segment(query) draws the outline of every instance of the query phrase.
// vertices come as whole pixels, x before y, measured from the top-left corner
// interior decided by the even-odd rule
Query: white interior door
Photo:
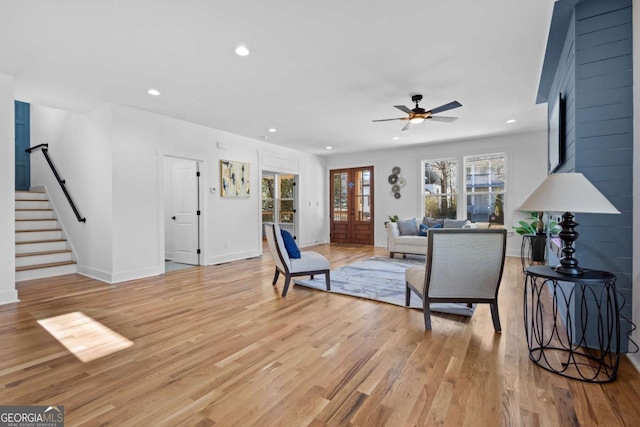
[[[171,213],[174,249],[173,259],[175,262],[195,265],[199,265],[198,245],[199,247],[198,210],[198,161],[181,159],[172,163],[172,184],[171,199],[172,211]]]

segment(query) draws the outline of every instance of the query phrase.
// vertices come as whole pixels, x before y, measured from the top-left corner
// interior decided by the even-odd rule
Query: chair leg
[[[394,252],[390,252],[390,253],[389,257],[392,258],[394,258]]]
[[[312,273],[310,276],[310,280],[313,280],[314,279],[314,275]]]
[[[327,291],[330,291],[330,273],[328,269],[325,274],[326,286]]]
[[[276,267],[275,272],[274,278],[272,284],[272,285],[276,285],[277,281],[279,277],[280,272]]]
[[[285,297],[288,291],[289,286],[291,281],[291,276],[287,274],[286,276],[285,274],[285,283],[282,294],[282,297]]]
[[[491,303],[490,304],[492,317],[494,328],[496,332],[501,332],[501,325],[498,310],[498,305],[496,300],[495,302]]]
[[[411,294],[411,290],[409,286],[408,282],[406,282],[405,287],[406,287],[406,291],[405,306],[407,306],[407,308],[410,304]]]
[[[425,329],[427,330],[431,330],[432,328],[430,314],[430,307],[428,302],[424,301],[423,302],[423,309],[425,325]]]

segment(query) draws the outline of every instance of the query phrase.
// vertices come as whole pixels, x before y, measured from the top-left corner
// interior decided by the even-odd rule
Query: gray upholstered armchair
[[[494,328],[497,332],[501,331],[498,309],[498,293],[504,265],[506,245],[506,229],[433,229],[428,231],[428,247],[425,265],[408,268],[405,273],[406,285],[406,306],[410,304],[411,291],[416,293],[423,302],[425,328],[431,331],[431,324],[429,304],[438,302],[459,303],[486,303],[490,304]]]
[[[276,285],[280,273],[285,274],[285,281],[282,296],[286,296],[290,283],[292,277],[299,276],[310,276],[312,280],[315,274],[324,274],[326,281],[326,290],[330,291],[330,263],[324,256],[312,251],[301,251],[301,258],[290,258],[286,250],[282,237],[280,227],[276,224],[265,224],[265,233],[270,250],[275,262],[275,273],[272,285]]]

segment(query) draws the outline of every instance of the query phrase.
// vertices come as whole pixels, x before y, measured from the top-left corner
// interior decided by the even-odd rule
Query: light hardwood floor
[[[494,333],[488,306],[481,305],[470,320],[451,315],[433,314],[433,331],[425,332],[421,311],[293,286],[285,299],[281,298],[282,279],[272,288],[273,265],[267,250],[264,257],[220,265],[182,270],[151,278],[109,285],[78,275],[19,283],[20,303],[0,306],[0,405],[65,405],[66,426],[86,425],[141,426],[316,426],[335,425],[372,426],[425,426],[434,425],[505,426],[640,425],[640,375],[624,356],[615,383],[600,385],[569,380],[540,369],[528,359],[522,319],[522,276],[519,258],[508,258],[500,294],[501,335]],[[95,359],[83,363],[37,322],[79,312],[91,321],[80,321],[77,314],[62,334],[75,339],[70,348],[92,353],[82,341],[92,345],[91,319],[113,330],[115,338],[100,340]],[[343,245],[322,245],[312,248],[330,258],[332,269],[374,255],[387,255],[384,249]],[[75,330],[89,327],[88,336]]]

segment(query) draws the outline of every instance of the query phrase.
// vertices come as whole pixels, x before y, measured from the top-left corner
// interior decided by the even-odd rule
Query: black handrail
[[[86,223],[86,218],[82,217],[79,213],[65,186],[65,180],[61,179],[55,167],[48,154],[48,144],[40,144],[25,150],[29,155],[34,150],[40,148],[44,156],[52,171],[68,201],[78,221],[81,222]]]

